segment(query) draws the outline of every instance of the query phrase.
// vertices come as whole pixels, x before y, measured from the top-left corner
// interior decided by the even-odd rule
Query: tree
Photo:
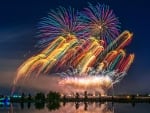
[[[52,92],[50,91],[47,95],[47,99],[50,103],[50,101],[53,102],[55,101],[59,101],[61,96],[60,95],[60,94],[56,92]]]
[[[45,102],[45,97],[44,93],[40,92],[41,93],[37,93],[35,97],[35,101],[38,102]]]

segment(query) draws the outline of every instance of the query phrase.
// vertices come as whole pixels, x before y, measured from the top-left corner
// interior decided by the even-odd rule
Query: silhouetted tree
[[[45,101],[45,97],[44,93],[40,93],[42,92],[38,93],[37,93],[35,97],[35,101],[38,102],[44,102]]]
[[[60,94],[56,92],[52,92],[50,91],[47,95],[47,100],[50,102],[59,101],[61,96],[60,95]]]

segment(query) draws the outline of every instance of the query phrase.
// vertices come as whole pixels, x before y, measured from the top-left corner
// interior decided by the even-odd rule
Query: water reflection
[[[53,103],[47,103],[47,107],[49,111],[51,111],[59,109],[61,107],[60,104],[61,103],[55,102]]]
[[[133,107],[131,104],[127,103],[110,103],[106,102],[102,103],[88,102],[63,102],[59,103],[57,102],[53,102],[45,103],[40,102],[36,103],[13,103],[13,104],[11,103],[8,107],[8,104],[5,108],[5,106],[1,106],[0,109],[0,113],[119,113],[117,112],[126,113],[131,113],[139,111],[143,113],[147,113],[147,109],[146,112],[144,109],[149,107],[150,104],[137,104]],[[121,107],[121,111],[120,109]],[[19,110],[21,111],[18,111]]]
[[[36,109],[41,110],[39,109],[44,109],[45,107],[45,103],[35,103],[34,105]]]
[[[22,110],[23,111],[28,109],[28,110],[32,109],[31,106],[32,105],[34,105],[34,108],[37,110],[47,109],[48,111],[48,113],[113,113],[112,106],[107,103],[95,103],[83,102],[85,103],[81,102],[75,102],[69,103],[61,102],[63,103],[54,102],[51,102],[47,103],[20,103],[20,107]],[[13,104],[10,104],[10,108],[8,113],[14,113],[14,109]]]
[[[106,103],[101,104],[99,103],[74,103],[76,104],[72,103],[68,103],[70,104],[66,104],[66,106],[62,107],[57,111],[52,112],[55,113],[60,113],[58,112],[67,113],[113,113],[113,111],[110,106]]]

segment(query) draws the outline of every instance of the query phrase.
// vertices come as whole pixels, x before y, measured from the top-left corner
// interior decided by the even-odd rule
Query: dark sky
[[[14,1],[6,0],[0,0],[0,93],[3,87],[9,87],[8,83],[11,83],[13,77],[18,66],[28,57],[32,55],[32,51],[34,50],[34,46],[37,40],[36,35],[36,26],[42,17],[46,16],[50,9],[54,9],[60,6],[68,7],[70,6],[75,8],[81,10],[85,7],[87,7],[87,2],[92,2],[90,3],[96,4],[97,2],[102,3],[109,5],[111,9],[113,9],[115,13],[119,19],[121,23],[121,30],[128,30],[134,33],[134,37],[131,43],[127,49],[128,52],[134,52],[136,56],[135,60],[128,73],[124,80],[116,86],[116,92],[123,93],[137,93],[139,92],[146,93],[150,92],[150,34],[150,4],[148,0],[52,0],[12,0]]]

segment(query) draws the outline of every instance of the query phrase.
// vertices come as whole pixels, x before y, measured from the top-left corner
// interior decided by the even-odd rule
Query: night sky
[[[116,93],[149,93],[150,91],[150,32],[150,4],[148,0],[90,0],[53,0],[55,1],[49,0],[15,0],[11,1],[7,0],[1,0],[0,3],[0,93],[6,93],[10,92],[11,85],[16,71],[18,67],[23,61],[32,56],[35,51],[38,51],[37,48],[33,48],[38,40],[36,37],[37,27],[38,22],[40,21],[42,17],[46,16],[50,9],[54,9],[60,6],[68,7],[70,6],[75,8],[81,10],[85,7],[87,7],[87,2],[92,2],[90,3],[96,4],[97,2],[102,3],[109,5],[111,9],[113,9],[116,15],[119,19],[121,23],[121,31],[128,30],[134,33],[134,37],[131,44],[127,48],[127,53],[135,53],[135,60],[128,73],[122,81],[117,85],[115,89]]]

